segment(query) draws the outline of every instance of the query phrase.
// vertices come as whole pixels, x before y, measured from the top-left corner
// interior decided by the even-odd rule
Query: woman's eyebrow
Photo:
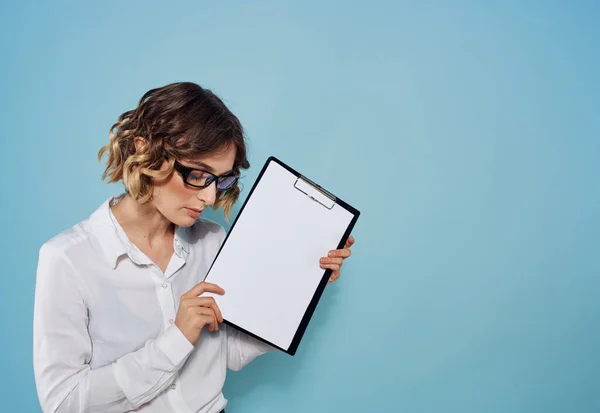
[[[189,163],[202,169],[214,173],[215,170],[209,165],[205,163],[198,161],[189,161]]]
[[[189,163],[194,165],[202,169],[212,173],[215,173],[215,169],[209,165],[200,161],[189,161]],[[234,171],[230,170],[222,174],[224,176],[229,174],[233,172]]]

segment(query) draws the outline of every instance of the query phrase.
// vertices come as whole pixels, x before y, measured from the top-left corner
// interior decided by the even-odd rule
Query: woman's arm
[[[95,412],[114,413],[133,410],[152,400],[171,383],[194,347],[174,324],[155,339],[147,341],[143,347],[120,358],[111,364],[92,370],[89,365],[92,353],[91,340],[87,329],[88,313],[80,290],[76,272],[68,258],[61,252],[46,243],[40,251],[37,273],[34,314],[34,370],[39,400],[45,413]]]
[[[227,368],[234,371],[239,371],[245,366],[257,357],[268,352],[275,352],[277,349],[242,332],[232,327],[226,326],[227,332]]]

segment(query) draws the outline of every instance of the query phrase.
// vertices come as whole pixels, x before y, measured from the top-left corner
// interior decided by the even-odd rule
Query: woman
[[[147,412],[190,412],[213,413],[222,411],[227,403],[222,391],[227,369],[238,370],[255,358],[274,349],[224,324],[221,312],[212,297],[203,296],[204,292],[225,293],[218,285],[202,282],[225,236],[222,226],[199,217],[206,207],[223,208],[227,216],[239,194],[237,183],[240,170],[248,168],[242,125],[217,96],[193,83],[176,83],[146,92],[136,109],[123,113],[111,130],[109,143],[100,150],[99,158],[108,153],[107,166],[103,177],[110,182],[123,181],[126,193],[106,200],[90,217],[46,242],[40,250],[36,286],[34,320],[34,369],[39,399],[44,412],[122,412],[136,410]],[[320,261],[321,268],[333,270],[330,281],[337,279],[344,259],[350,256],[352,236],[344,249],[332,251]]]

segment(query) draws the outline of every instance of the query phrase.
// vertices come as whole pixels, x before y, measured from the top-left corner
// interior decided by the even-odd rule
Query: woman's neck
[[[135,244],[142,243],[141,247],[151,247],[163,244],[172,240],[175,229],[175,225],[167,220],[156,208],[152,202],[144,204],[140,204],[129,195],[125,195],[118,203],[111,208],[115,217],[131,241]]]

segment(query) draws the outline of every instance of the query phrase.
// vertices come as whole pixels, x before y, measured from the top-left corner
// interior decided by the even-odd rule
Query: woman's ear
[[[145,148],[146,148],[148,144],[146,140],[143,137],[137,136],[135,137],[134,138],[134,145],[137,153],[143,152]]]

